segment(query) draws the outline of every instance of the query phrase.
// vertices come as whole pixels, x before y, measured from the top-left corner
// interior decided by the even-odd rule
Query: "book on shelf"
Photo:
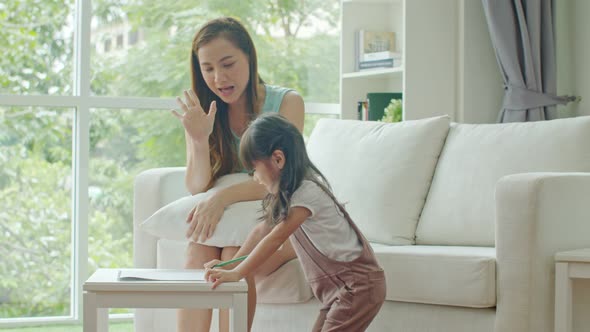
[[[385,51],[381,52],[367,53],[363,55],[362,59],[359,60],[362,62],[367,61],[371,61],[387,59],[400,59],[401,61],[401,54],[397,52]]]
[[[357,118],[358,120],[367,121],[368,119],[368,104],[367,100],[362,100],[364,101],[358,101],[357,104]]]
[[[386,59],[367,61],[361,61],[359,64],[359,71],[370,70],[368,69],[388,68],[392,68],[401,66],[401,63],[394,59],[390,58],[391,59]]]
[[[404,95],[400,92],[368,92],[365,99],[357,102],[357,119],[364,121],[380,121],[384,118],[385,110],[392,101],[394,99],[402,99]]]
[[[395,51],[395,33],[391,31],[377,31],[360,29],[360,30],[356,31],[355,44],[355,70],[357,71],[366,69],[381,68],[389,68],[396,67],[401,65],[401,54]]]

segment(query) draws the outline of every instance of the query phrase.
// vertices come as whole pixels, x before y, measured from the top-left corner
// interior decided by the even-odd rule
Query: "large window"
[[[305,136],[309,135],[318,119],[324,117],[339,117],[339,29],[338,24],[339,0],[290,1],[264,0],[245,1],[225,0],[206,1],[106,0],[87,0],[8,0],[0,3],[0,196],[3,203],[0,221],[0,328],[48,321],[79,322],[81,303],[80,284],[98,267],[132,267],[132,215],[133,179],[140,172],[152,167],[183,166],[185,159],[184,136],[180,124],[168,111],[176,106],[174,98],[190,86],[188,58],[192,39],[199,26],[208,19],[225,15],[238,17],[251,32],[258,51],[260,73],[267,83],[295,88],[306,101]]]
[[[0,199],[2,206],[0,213],[0,317],[13,317],[70,316],[71,289],[71,235],[72,217],[70,200],[72,195],[72,110],[40,107],[0,107],[0,173]]]

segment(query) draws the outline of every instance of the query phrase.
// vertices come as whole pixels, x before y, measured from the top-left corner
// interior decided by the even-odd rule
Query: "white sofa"
[[[394,124],[339,120],[320,120],[307,143],[310,157],[328,178],[340,200],[346,202],[349,212],[369,239],[387,277],[387,300],[369,331],[459,331],[534,332],[553,331],[554,265],[553,257],[556,252],[590,246],[590,117],[584,117],[529,123],[475,125],[450,123],[446,116]],[[161,168],[144,171],[136,178],[134,204],[134,266],[139,267],[182,268],[186,243],[156,238],[141,231],[137,226],[159,208],[184,195],[184,168]],[[258,285],[260,294],[253,331],[308,331],[320,305],[312,296],[296,260],[292,260]],[[136,332],[175,331],[174,309],[147,310],[136,310],[135,320]],[[575,281],[574,331],[590,331],[590,283]]]

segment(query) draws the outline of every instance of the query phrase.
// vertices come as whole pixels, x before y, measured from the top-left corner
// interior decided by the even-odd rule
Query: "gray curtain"
[[[556,64],[554,23],[555,11],[554,0],[482,0],[492,42],[504,82],[505,88],[504,101],[497,122],[518,122],[557,119],[556,104],[564,104],[576,98],[568,96],[556,96]]]

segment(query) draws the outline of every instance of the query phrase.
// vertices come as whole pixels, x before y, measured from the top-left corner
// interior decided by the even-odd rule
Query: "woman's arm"
[[[211,170],[209,146],[208,139],[202,142],[194,141],[185,129],[186,152],[187,162],[185,180],[185,184],[189,192],[193,195],[205,191],[211,178]]]
[[[217,110],[217,106],[215,101],[211,102],[208,113],[205,113],[201,107],[198,97],[193,90],[184,90],[184,100],[179,97],[175,98],[182,111],[182,114],[172,109],[172,114],[180,120],[185,130],[186,151],[187,159],[187,167],[185,181],[186,186],[189,192],[194,195],[205,190],[211,178],[211,169],[208,140],[212,132]]]
[[[235,268],[231,270],[214,269],[212,270],[208,269],[205,275],[205,279],[214,282],[212,288],[215,288],[223,282],[237,281],[252,274],[261,265],[284,243],[311,214],[307,208],[301,207],[293,207],[285,220],[274,227],[270,233],[259,242],[247,258]]]
[[[242,201],[246,201],[259,200],[265,197],[267,194],[266,188],[252,180],[248,180],[216,191],[206,199],[201,201],[191,211],[186,221],[190,224],[186,232],[187,237],[196,241],[200,239],[203,241],[212,236],[221,217],[226,206]]]
[[[295,91],[289,91],[284,96],[280,106],[279,113],[292,123],[300,132],[303,132],[305,111],[303,98]]]
[[[185,181],[187,189],[193,195],[204,191],[211,178],[211,169],[208,140],[201,142],[194,141],[185,129],[186,150],[187,158],[187,168]],[[229,187],[218,193],[219,198],[223,201],[225,206],[241,201],[259,200],[265,197],[266,193],[263,186],[251,181],[244,183]],[[294,91],[289,91],[284,96],[280,106],[279,113],[289,120],[292,123],[302,132],[304,124],[304,103],[302,97]]]

